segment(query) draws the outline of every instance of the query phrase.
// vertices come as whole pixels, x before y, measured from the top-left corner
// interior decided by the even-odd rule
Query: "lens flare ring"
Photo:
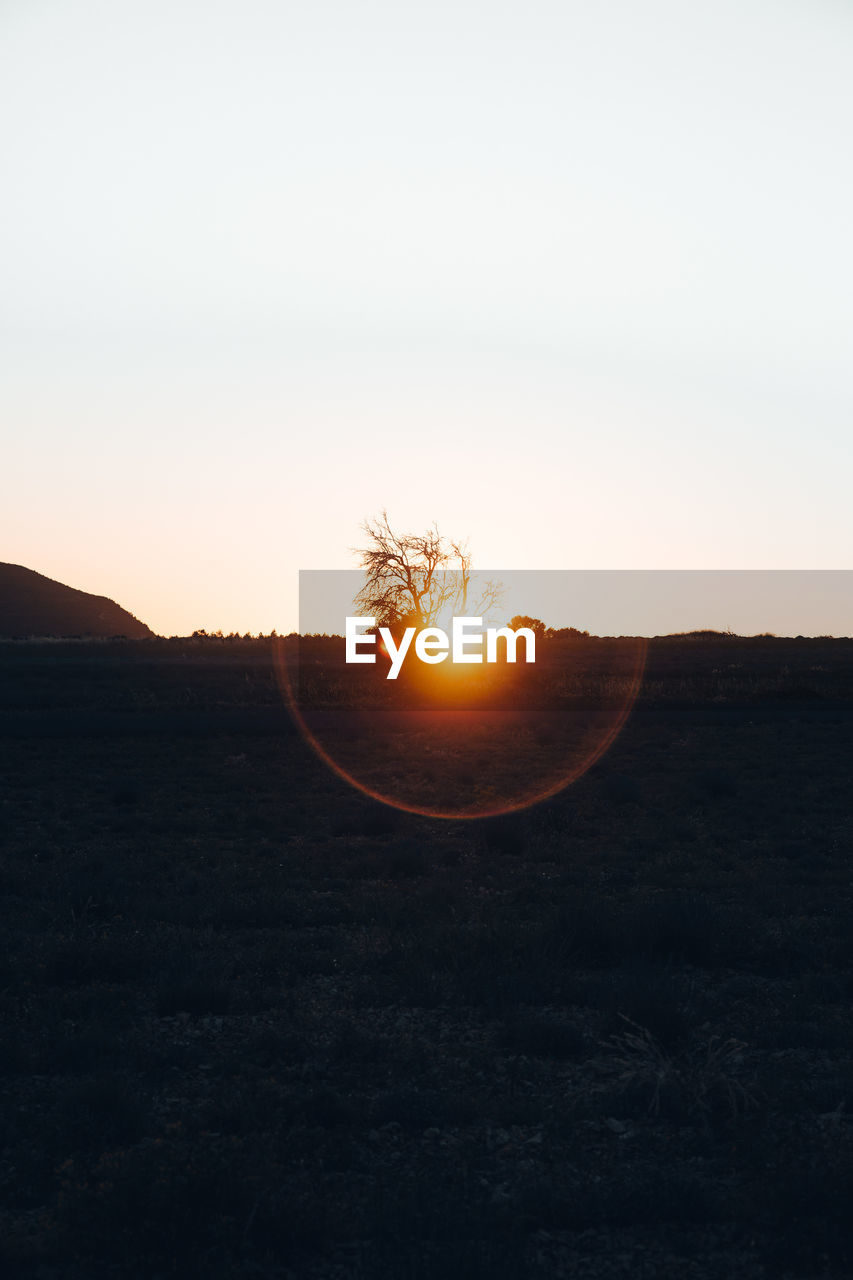
[[[427,763],[434,758],[446,759],[446,752],[434,745],[468,738],[486,739],[503,757],[520,754],[522,742],[539,724],[536,707],[506,710],[448,708],[440,705],[430,710],[391,712],[385,715],[385,743],[380,713],[370,709],[366,735],[389,750],[392,735],[396,743],[382,786],[371,777],[367,762],[372,752],[358,743],[358,728],[364,729],[364,712],[355,719],[328,712],[312,717],[300,702],[282,637],[273,641],[273,660],[277,681],[294,723],[312,750],[339,778],[369,798],[413,815],[451,820],[490,818],[523,810],[548,799],[575,782],[601,758],[620,734],[633,708],[642,683],[648,642],[639,637],[634,640],[629,668],[622,674],[623,694],[611,703],[603,700],[598,710],[604,720],[570,762],[568,745],[552,744],[555,758],[540,765],[538,779],[523,778],[520,770],[494,794],[490,778],[476,800],[449,802],[449,797],[419,797],[411,778],[417,766],[424,769],[426,760],[413,754],[418,732],[433,732],[433,747],[424,747]],[[567,708],[540,708],[547,728],[558,733],[573,728]],[[467,779],[469,761],[451,761],[448,780]],[[496,716],[500,716],[505,734],[502,748],[495,734]],[[420,790],[435,790],[436,782],[428,773]],[[346,759],[345,745],[358,760]],[[405,774],[401,782],[398,766],[402,764]]]

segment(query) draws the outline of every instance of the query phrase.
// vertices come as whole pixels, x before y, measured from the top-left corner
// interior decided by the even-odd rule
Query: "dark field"
[[[305,745],[282,705],[267,641],[0,644],[2,974],[0,1254],[5,1275],[60,1280],[106,1277],[385,1280],[552,1277],[747,1280],[853,1276],[853,833],[850,762],[853,733],[853,641],[724,639],[651,641],[643,688],[612,748],[573,786],[517,816],[469,821],[423,818],[373,803],[340,781]],[[611,693],[589,669],[561,650],[547,668],[564,706]]]

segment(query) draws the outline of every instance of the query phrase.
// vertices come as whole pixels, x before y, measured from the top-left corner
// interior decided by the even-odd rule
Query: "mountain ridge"
[[[57,581],[22,565],[0,562],[0,637],[112,637],[123,636],[134,639],[150,638],[156,635],[146,624],[108,597],[85,592]]]

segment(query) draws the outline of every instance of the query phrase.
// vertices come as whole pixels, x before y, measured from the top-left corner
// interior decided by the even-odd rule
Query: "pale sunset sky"
[[[527,0],[408,3],[404,0],[0,0],[0,424],[0,558],[117,601],[161,633],[295,628],[299,569],[352,569],[361,521],[387,507],[393,526],[419,532],[431,522],[470,542],[476,564],[513,569],[851,569],[853,451],[853,6],[843,0]]]

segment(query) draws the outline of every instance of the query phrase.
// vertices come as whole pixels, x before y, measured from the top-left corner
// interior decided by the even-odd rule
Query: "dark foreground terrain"
[[[629,721],[607,754],[571,788],[516,817],[451,822],[408,815],[367,800],[333,775],[305,745],[284,711],[265,641],[0,645],[2,976],[0,1258],[4,1275],[59,1280],[157,1276],[393,1280],[551,1277],[750,1280],[853,1275],[853,834],[850,761],[853,732],[853,642],[757,640],[653,641],[644,685]]]

